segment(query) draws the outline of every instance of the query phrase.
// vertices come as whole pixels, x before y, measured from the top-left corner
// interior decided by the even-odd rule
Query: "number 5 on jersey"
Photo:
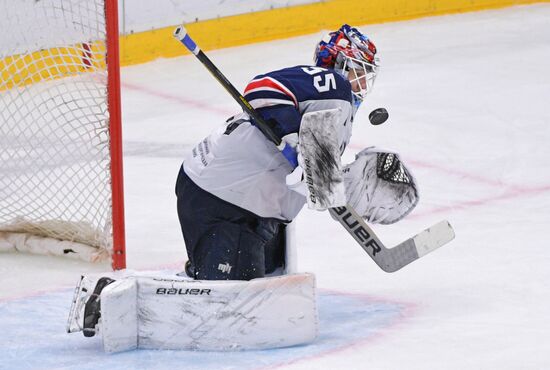
[[[317,75],[328,70],[320,67],[305,67],[301,69],[306,73],[313,76],[313,84],[316,89],[320,93],[326,92],[332,89],[336,89],[336,80],[333,73],[329,73],[321,75]]]

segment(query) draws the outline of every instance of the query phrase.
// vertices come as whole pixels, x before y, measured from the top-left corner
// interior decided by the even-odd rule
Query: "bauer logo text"
[[[156,293],[158,295],[210,295],[211,291],[211,289],[205,289],[191,288],[193,289],[185,288],[157,288]]]
[[[335,207],[333,209],[338,216],[341,222],[352,234],[358,242],[362,245],[364,249],[368,248],[372,248],[372,255],[374,256],[381,251],[381,247],[378,245],[377,241],[373,239],[369,233],[361,224],[352,214],[346,207]]]

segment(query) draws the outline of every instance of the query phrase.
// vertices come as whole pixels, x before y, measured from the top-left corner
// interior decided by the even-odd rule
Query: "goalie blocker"
[[[194,280],[164,273],[126,273],[126,276],[117,276],[115,281],[104,286],[100,293],[94,288],[99,279],[87,276],[82,277],[76,289],[67,326],[67,332],[77,332],[84,329],[86,303],[94,293],[99,293],[100,315],[95,328],[86,328],[88,336],[100,333],[104,350],[109,353],[135,349],[227,350],[263,349],[291,346],[312,342],[317,337],[317,316],[314,275],[305,273],[255,279],[248,281],[216,281]]]

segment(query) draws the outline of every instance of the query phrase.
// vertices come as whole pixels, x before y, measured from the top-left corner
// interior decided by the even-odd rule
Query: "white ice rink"
[[[376,42],[383,65],[373,92],[359,111],[346,161],[364,147],[373,145],[398,151],[412,169],[421,187],[420,205],[409,217],[395,225],[374,228],[390,246],[446,217],[456,229],[455,241],[393,274],[383,273],[340,225],[325,214],[304,209],[297,220],[299,270],[316,273],[320,295],[320,340],[313,345],[279,350],[223,354],[162,351],[136,351],[115,355],[102,354],[99,338],[86,339],[80,334],[63,333],[73,288],[80,273],[106,268],[59,258],[11,254],[0,254],[0,369],[417,369],[499,369],[550,369],[550,3],[360,27]],[[175,207],[174,182],[183,156],[202,138],[240,109],[192,55],[122,69],[125,190],[128,266],[132,269],[181,269],[186,258]],[[253,76],[271,70],[310,62],[319,34],[209,52],[210,57],[240,91]],[[368,112],[382,105],[390,112],[390,120],[379,127],[368,124]]]

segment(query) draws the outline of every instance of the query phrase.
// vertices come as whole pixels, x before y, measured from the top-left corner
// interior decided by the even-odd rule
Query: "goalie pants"
[[[178,215],[187,251],[188,256],[195,279],[206,280],[249,280],[255,278],[264,277],[266,273],[272,272],[278,267],[282,267],[284,262],[284,233],[285,225],[282,221],[271,218],[263,218],[223,200],[200,188],[187,175],[181,166],[176,185],[177,205]]]

